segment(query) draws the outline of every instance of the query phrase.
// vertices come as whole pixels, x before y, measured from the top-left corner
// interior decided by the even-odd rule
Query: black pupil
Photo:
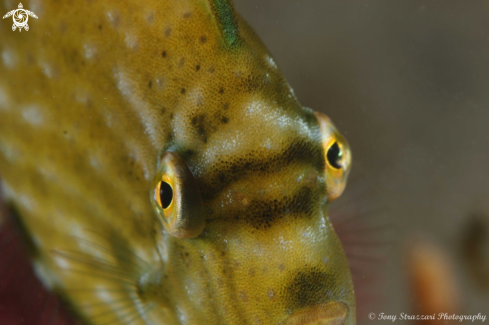
[[[167,183],[163,181],[162,181],[160,185],[160,198],[162,205],[164,209],[169,208],[167,207],[171,204],[173,197],[173,191],[171,186]]]
[[[342,168],[341,159],[342,161],[342,154],[341,150],[338,145],[336,141],[333,145],[331,145],[327,153],[327,158],[330,165],[335,168],[338,169]]]

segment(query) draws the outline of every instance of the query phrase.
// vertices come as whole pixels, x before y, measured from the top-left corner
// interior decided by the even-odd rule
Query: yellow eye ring
[[[183,159],[176,152],[166,151],[161,157],[159,169],[152,183],[152,189],[150,193],[151,203],[156,215],[167,232],[173,236],[180,238],[195,238],[202,232],[205,226],[205,215],[202,198],[198,185],[192,173]]]
[[[340,145],[336,139],[335,138],[329,146],[327,150],[326,156],[326,160],[328,164],[331,168],[338,169],[340,169],[344,167],[344,157],[342,147],[341,143]]]
[[[157,185],[155,191],[155,199],[159,206],[165,210],[168,209],[173,202],[173,188],[170,183],[164,180],[161,180]]]
[[[337,130],[329,118],[323,114],[316,112],[315,114],[317,118],[321,134],[321,139],[323,144],[325,164],[325,169],[326,195],[330,201],[341,195],[345,187],[347,178],[350,170],[351,160],[351,153],[347,142]]]

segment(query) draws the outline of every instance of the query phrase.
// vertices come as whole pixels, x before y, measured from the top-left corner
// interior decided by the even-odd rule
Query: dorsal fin
[[[218,28],[221,33],[224,42],[227,47],[234,48],[238,47],[242,43],[242,39],[239,30],[237,15],[235,11],[234,6],[232,0],[208,0],[212,13],[217,24]]]

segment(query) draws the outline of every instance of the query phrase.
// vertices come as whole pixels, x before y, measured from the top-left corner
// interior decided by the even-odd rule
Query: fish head
[[[150,199],[162,226],[156,235],[165,262],[158,276],[167,275],[172,281],[160,286],[169,292],[164,304],[173,306],[180,318],[198,323],[208,319],[217,324],[355,324],[355,303],[350,271],[342,246],[328,217],[328,204],[340,195],[344,188],[351,164],[349,145],[326,116],[298,105],[289,87],[285,87],[282,97],[246,95],[246,99],[240,98],[225,124],[222,116],[210,110],[194,114],[191,109],[175,117],[175,142],[162,153],[157,174],[150,190]],[[150,283],[159,285],[166,281],[162,278]],[[144,293],[156,290],[145,288]]]

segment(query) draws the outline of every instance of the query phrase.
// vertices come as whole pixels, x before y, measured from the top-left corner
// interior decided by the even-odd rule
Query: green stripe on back
[[[236,13],[233,5],[232,0],[210,0],[209,3],[213,14],[223,38],[224,42],[227,47],[234,48],[238,47],[242,42],[242,40],[239,32],[238,21]]]

